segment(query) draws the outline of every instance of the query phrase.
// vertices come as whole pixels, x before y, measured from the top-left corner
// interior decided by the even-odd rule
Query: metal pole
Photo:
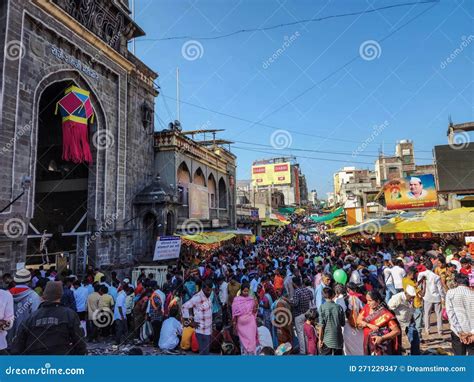
[[[177,108],[177,120],[180,121],[180,105],[179,82],[179,69],[177,66],[176,71],[176,82],[177,102],[176,100],[177,104],[176,106]]]

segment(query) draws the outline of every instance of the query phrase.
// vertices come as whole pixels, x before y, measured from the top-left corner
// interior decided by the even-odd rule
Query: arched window
[[[206,184],[205,177],[200,167],[195,171],[193,178],[193,183],[200,186],[205,187],[206,187]]]
[[[217,208],[216,195],[216,189],[217,191],[216,182],[214,176],[210,173],[208,180],[209,203],[209,208]]]
[[[178,201],[184,205],[188,205],[188,186],[191,181],[191,176],[188,168],[185,162],[182,162],[178,168],[177,172],[178,188]]]
[[[218,185],[219,195],[219,208],[226,209],[227,207],[227,188],[225,182],[223,178],[220,178]]]

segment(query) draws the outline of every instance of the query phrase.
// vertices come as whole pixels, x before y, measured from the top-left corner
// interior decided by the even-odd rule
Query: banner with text
[[[178,258],[180,254],[181,242],[181,238],[174,236],[159,236],[156,242],[154,255],[153,260],[156,261],[174,259]]]
[[[291,182],[291,175],[290,171],[291,167],[290,163],[275,163],[277,164],[272,164],[256,165],[252,166],[252,181],[254,185],[259,186],[290,184]]]

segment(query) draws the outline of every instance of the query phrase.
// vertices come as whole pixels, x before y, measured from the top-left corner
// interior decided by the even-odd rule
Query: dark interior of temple
[[[74,84],[70,81],[62,81],[51,85],[43,92],[39,104],[36,172],[34,216],[31,223],[41,235],[45,230],[48,235],[54,235],[47,241],[48,253],[74,251],[76,246],[76,236],[64,236],[63,233],[76,232],[84,232],[87,227],[87,219],[80,220],[87,211],[89,166],[84,163],[77,164],[62,160],[62,120],[59,114],[55,115],[56,104],[64,95],[65,89]],[[40,238],[31,236],[37,234],[30,226],[28,245],[28,255],[38,254],[40,250]],[[35,263],[42,258],[31,258],[28,262]]]

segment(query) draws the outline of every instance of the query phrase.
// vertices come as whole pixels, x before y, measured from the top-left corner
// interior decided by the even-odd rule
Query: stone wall
[[[13,270],[16,262],[25,260],[27,227],[35,212],[34,196],[38,103],[42,92],[49,84],[67,79],[90,91],[97,119],[97,131],[91,131],[99,138],[96,146],[91,145],[94,161],[89,170],[89,188],[87,227],[90,232],[101,232],[88,247],[91,264],[98,266],[131,264],[134,256],[133,235],[134,223],[124,224],[133,217],[132,202],[135,194],[149,182],[153,174],[153,123],[145,129],[142,122],[141,106],[144,101],[154,108],[155,90],[133,70],[128,70],[116,62],[28,0],[10,0],[0,6],[3,15],[8,7],[8,18],[0,17],[0,33],[2,66],[5,73],[5,82],[1,84],[4,96],[0,100],[1,115],[0,154],[0,206],[4,206],[22,192],[21,182],[24,176],[32,176],[32,186],[25,194],[0,216],[0,271]],[[13,237],[4,233],[13,219],[20,221],[20,235]],[[18,54],[4,55],[5,45],[19,47]],[[7,42],[4,38],[3,25],[7,31]],[[64,58],[57,58],[58,47]]]

